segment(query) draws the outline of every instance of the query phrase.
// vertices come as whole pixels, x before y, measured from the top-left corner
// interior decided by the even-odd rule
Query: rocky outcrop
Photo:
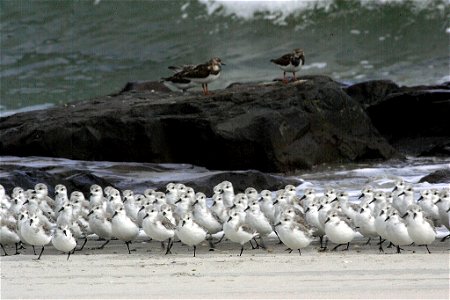
[[[448,169],[443,169],[435,171],[423,177],[419,180],[420,183],[424,182],[433,183],[450,183],[450,168],[446,168]]]
[[[419,156],[450,156],[450,83],[432,86],[399,87],[392,81],[380,81],[365,82],[353,85],[345,89],[347,93],[364,107],[373,124],[384,137],[397,149],[405,154]]]
[[[33,155],[89,160],[124,161],[163,163],[189,163],[213,169],[254,169],[267,172],[287,172],[329,162],[349,162],[370,159],[386,159],[398,154],[378,132],[359,103],[343,91],[340,84],[325,76],[306,76],[294,83],[240,84],[224,90],[216,91],[210,96],[204,96],[196,92],[184,95],[180,93],[168,93],[156,88],[158,83],[147,84],[151,89],[135,89],[131,87],[119,95],[104,97],[50,109],[14,115],[0,120],[0,155],[28,156]]]

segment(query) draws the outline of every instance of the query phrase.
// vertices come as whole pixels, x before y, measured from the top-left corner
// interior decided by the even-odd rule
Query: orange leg
[[[288,82],[288,80],[286,78],[286,73],[284,70],[283,75],[283,83],[287,84]]]

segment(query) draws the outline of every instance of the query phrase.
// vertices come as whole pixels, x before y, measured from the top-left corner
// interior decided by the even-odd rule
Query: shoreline
[[[251,250],[250,245],[246,244],[242,257],[238,257],[240,245],[226,241],[219,244],[216,251],[210,252],[205,241],[197,249],[197,257],[193,257],[192,249],[175,242],[171,255],[165,255],[158,242],[146,242],[141,239],[131,244],[136,250],[129,255],[124,244],[119,241],[113,241],[102,250],[91,250],[103,242],[89,239],[84,250],[71,255],[68,262],[65,254],[58,254],[52,246],[47,247],[40,261],[35,261],[29,246],[24,251],[25,255],[1,257],[1,298],[211,298],[422,298],[449,299],[449,241],[441,242],[437,239],[429,248],[432,253],[428,254],[423,247],[404,247],[408,250],[396,255],[395,249],[385,249],[385,254],[379,253],[376,244],[364,245],[365,239],[357,238],[350,246],[350,251],[317,252],[318,242],[314,242],[302,251],[301,257],[295,250],[290,254],[285,251],[286,246],[278,244],[276,238],[269,238],[267,250],[259,249]]]

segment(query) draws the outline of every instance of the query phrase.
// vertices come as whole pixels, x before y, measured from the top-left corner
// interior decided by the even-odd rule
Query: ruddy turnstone
[[[181,79],[190,81],[194,83],[201,83],[203,91],[205,95],[209,94],[208,87],[208,83],[209,83],[219,78],[221,70],[221,66],[226,64],[224,64],[219,57],[215,57],[211,59],[206,63],[194,66],[184,67],[177,73],[173,77],[181,78]]]
[[[292,72],[293,74],[293,80],[296,81],[296,78],[295,73],[300,70],[302,64],[303,66],[305,62],[304,51],[301,49],[294,49],[292,53],[289,53],[282,56],[276,59],[271,59],[271,62],[279,66],[283,71],[283,82],[287,83],[288,81],[286,78],[286,72]]]

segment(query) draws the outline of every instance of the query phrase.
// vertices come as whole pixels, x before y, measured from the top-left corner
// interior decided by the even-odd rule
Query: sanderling
[[[68,254],[67,259],[68,260],[71,254],[74,250],[76,246],[76,242],[74,236],[73,238],[72,233],[67,225],[62,225],[64,226],[58,226],[55,231],[52,237],[52,243],[54,247],[58,250]]]
[[[350,243],[354,238],[356,233],[353,229],[353,226],[350,221],[346,216],[341,216],[336,209],[330,209],[327,214],[327,218],[325,222],[325,232],[328,239],[337,245],[331,251],[335,250],[342,245],[347,244],[347,248],[344,250],[348,250]]]
[[[131,254],[129,247],[129,245],[137,236],[139,232],[139,228],[136,225],[126,214],[123,208],[118,208],[113,215],[111,223],[112,225],[112,236],[113,236],[125,242],[129,254]]]
[[[303,224],[295,222],[288,217],[284,217],[279,223],[275,225],[275,229],[277,232],[280,239],[286,246],[292,250],[297,249],[301,256],[301,249],[306,247],[313,241],[312,229],[307,227]]]
[[[173,244],[173,238],[175,234],[176,225],[172,223],[169,219],[164,216],[158,211],[156,209],[152,209],[143,217],[142,227],[144,231],[150,238],[162,243],[169,239],[165,255],[166,254],[170,253],[170,250]]]
[[[200,243],[206,239],[207,231],[196,223],[193,219],[192,215],[190,213],[186,213],[180,221],[176,229],[176,233],[177,237],[181,240],[181,242],[189,246],[193,246],[194,250],[194,258],[196,254],[196,246]]]
[[[397,247],[397,253],[401,253],[401,246],[409,245],[413,243],[413,241],[410,236],[405,222],[399,215],[398,211],[394,211],[388,216],[385,221],[387,222],[386,227],[386,232],[387,240],[389,241]]]
[[[245,224],[241,224],[241,220],[246,218],[243,216],[238,215],[244,213],[233,213],[228,220],[223,226],[224,233],[226,238],[233,242],[239,243],[241,246],[240,257],[244,249],[244,244],[248,242],[252,239],[259,235],[256,230]]]
[[[43,246],[37,260],[41,259],[41,256],[44,251],[45,245],[49,244],[51,240],[51,229],[40,224],[39,218],[35,215],[30,215],[26,222],[23,223],[21,227],[21,235],[27,243],[33,246]]]
[[[424,217],[421,207],[417,205],[411,205],[403,217],[406,221],[408,233],[410,237],[416,245],[421,246],[425,246],[429,254],[428,245],[432,243],[435,239],[436,233],[434,225],[432,221]]]

